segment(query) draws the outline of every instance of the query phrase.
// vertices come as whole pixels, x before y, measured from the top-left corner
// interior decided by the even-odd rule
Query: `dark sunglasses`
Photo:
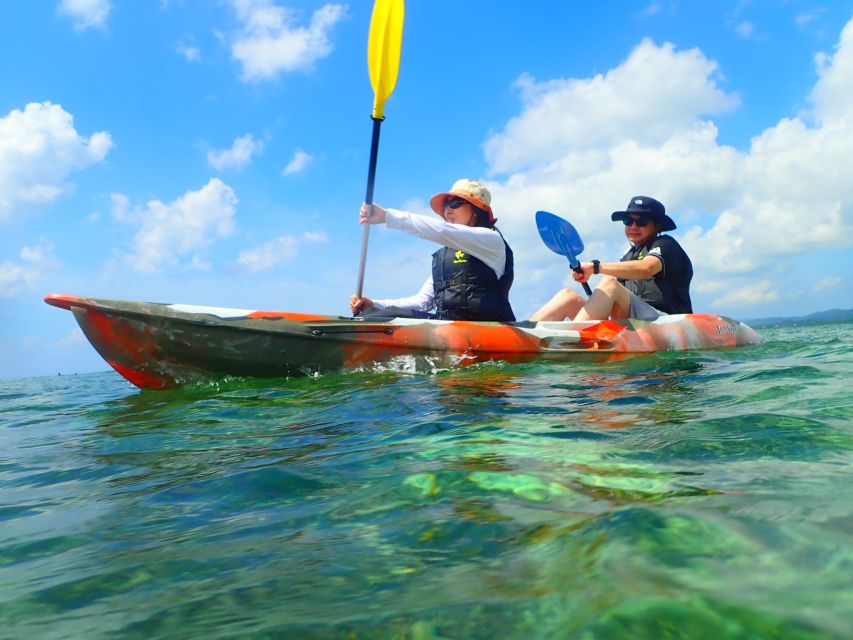
[[[624,217],[622,221],[626,227],[630,226],[634,224],[641,228],[646,227],[650,220],[646,218],[642,217],[634,218]]]
[[[465,200],[457,198],[458,199],[447,200],[444,206],[455,210],[466,204],[469,204]]]

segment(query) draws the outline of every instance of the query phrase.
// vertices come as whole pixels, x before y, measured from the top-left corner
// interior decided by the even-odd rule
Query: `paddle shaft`
[[[365,202],[368,206],[368,218],[372,213],[372,209],[374,189],[379,143],[381,123],[385,118],[373,118],[373,124],[371,145],[368,176]],[[364,222],[363,227],[362,242],[358,270],[358,277],[356,291],[356,296],[360,298],[362,296],[369,236],[370,224]]]

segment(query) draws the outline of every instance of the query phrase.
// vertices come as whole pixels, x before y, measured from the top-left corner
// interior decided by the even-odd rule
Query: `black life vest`
[[[505,245],[506,257],[504,274],[498,279],[494,270],[479,259],[460,250],[443,247],[433,254],[432,271],[437,319],[511,322],[516,320],[510,305],[508,294],[514,278],[514,260],[512,250],[501,235]]]

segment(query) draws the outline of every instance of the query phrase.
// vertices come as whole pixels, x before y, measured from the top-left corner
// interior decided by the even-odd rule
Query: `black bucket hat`
[[[630,201],[625,211],[617,211],[612,213],[611,217],[612,221],[623,221],[629,214],[640,215],[651,220],[657,221],[661,223],[661,231],[668,231],[676,229],[676,224],[665,212],[665,208],[663,204],[656,199],[646,196],[635,196]]]

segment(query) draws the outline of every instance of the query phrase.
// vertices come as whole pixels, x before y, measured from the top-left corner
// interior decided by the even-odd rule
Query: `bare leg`
[[[568,317],[572,319],[584,305],[585,301],[580,295],[570,289],[566,288],[561,290],[550,300],[538,310],[530,317],[530,321],[560,321]]]
[[[575,320],[600,320],[609,318],[616,319],[628,318],[630,313],[630,295],[627,289],[613,277],[605,276],[584,306],[576,313]]]

